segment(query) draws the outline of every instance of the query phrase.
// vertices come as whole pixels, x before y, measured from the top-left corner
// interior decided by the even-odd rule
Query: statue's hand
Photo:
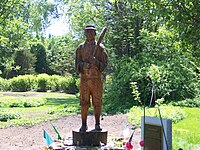
[[[97,59],[93,56],[89,56],[88,59],[89,63],[94,64],[96,64]]]
[[[91,65],[90,63],[84,62],[83,69],[90,69]]]

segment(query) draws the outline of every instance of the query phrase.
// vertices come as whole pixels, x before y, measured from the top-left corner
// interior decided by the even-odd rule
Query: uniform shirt
[[[75,64],[76,66],[76,70],[81,74],[81,78],[101,78],[101,74],[104,69],[106,68],[107,64],[107,55],[105,51],[104,52],[104,47],[101,43],[100,45],[96,47],[96,51],[95,48],[96,44],[95,40],[91,42],[89,42],[86,40],[85,42],[79,45],[76,51],[76,60]],[[90,63],[89,58],[90,57],[95,57],[95,63],[93,64]],[[94,56],[94,52],[95,50],[95,54]],[[88,67],[89,66],[91,67]]]

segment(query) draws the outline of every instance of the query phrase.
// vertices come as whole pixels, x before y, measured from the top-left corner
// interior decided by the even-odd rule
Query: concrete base
[[[107,133],[109,132],[102,130],[103,131],[98,131],[93,130],[84,132],[76,131],[72,131],[73,137],[73,145],[76,146],[100,146],[102,144],[106,145],[107,143]]]

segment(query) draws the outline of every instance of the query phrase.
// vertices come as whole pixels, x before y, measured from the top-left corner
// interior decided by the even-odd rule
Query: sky
[[[64,15],[58,19],[56,19],[52,21],[50,26],[46,29],[46,36],[48,36],[50,34],[54,36],[61,36],[65,34],[69,31],[69,25],[67,24],[67,20],[65,16]],[[49,2],[54,3],[54,0],[48,0]]]
[[[53,22],[46,30],[46,35],[48,36],[50,34],[54,36],[61,36],[65,34],[69,31],[69,25],[67,24],[65,19],[63,18],[59,19],[57,19],[54,21]]]

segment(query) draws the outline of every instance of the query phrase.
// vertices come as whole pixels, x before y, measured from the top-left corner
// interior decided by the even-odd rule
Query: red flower
[[[140,143],[139,143],[142,148],[144,145],[144,141],[142,141],[144,140],[140,141]]]
[[[130,150],[133,149],[133,144],[132,146],[131,142],[127,142],[126,145],[126,149]]]

